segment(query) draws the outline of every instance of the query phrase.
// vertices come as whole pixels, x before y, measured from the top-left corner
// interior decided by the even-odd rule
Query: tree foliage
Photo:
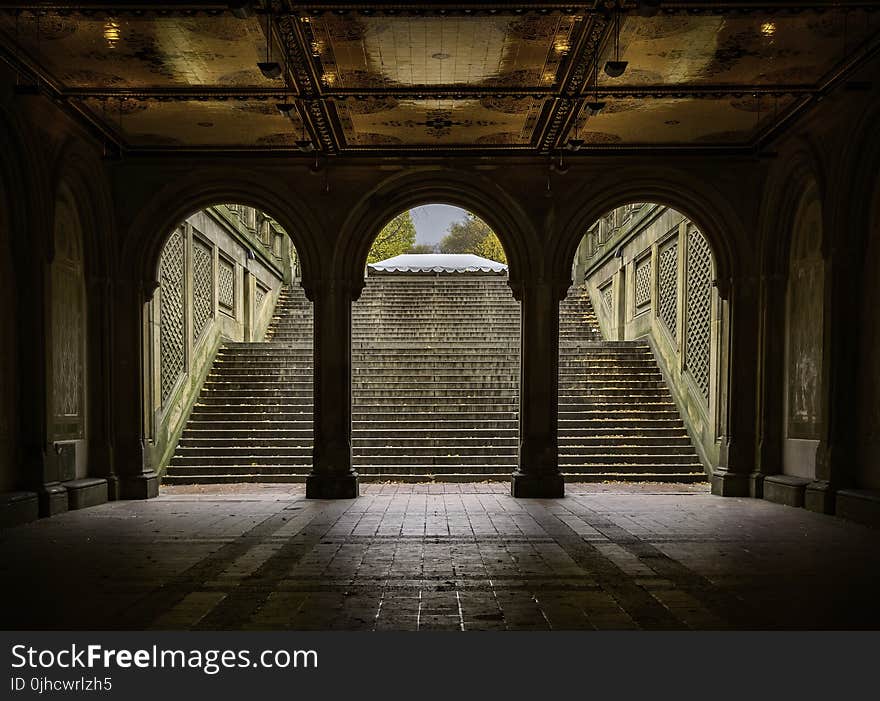
[[[422,244],[415,244],[406,252],[412,254],[432,254],[437,252],[437,248],[436,244],[420,243]]]
[[[367,258],[367,263],[375,263],[407,252],[415,245],[416,231],[409,211],[405,211],[390,221],[379,233],[374,241]]]
[[[475,251],[476,255],[501,263],[507,263],[506,255],[503,247],[499,239],[495,233],[491,232],[488,236],[481,240],[477,246]]]
[[[449,227],[447,235],[440,242],[439,247],[440,253],[470,253],[493,260],[497,262],[506,263],[506,256],[500,241],[497,236],[485,222],[472,213],[468,213],[465,219],[452,223]]]

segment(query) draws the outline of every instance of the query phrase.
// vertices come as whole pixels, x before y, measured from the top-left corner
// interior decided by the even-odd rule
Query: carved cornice
[[[577,96],[582,93],[589,80],[598,51],[611,29],[611,24],[604,15],[594,15],[586,22],[577,40],[577,44],[572,56],[570,68],[562,85],[559,98],[551,106],[543,126],[537,146],[540,153],[548,153],[554,149],[563,137],[572,115],[579,111],[580,103]]]
[[[311,129],[314,141],[323,152],[331,154],[337,153],[338,147],[327,111],[326,105],[322,103],[319,83],[312,69],[299,24],[299,18],[289,13],[284,13],[279,16],[276,24],[284,46],[284,51],[287,61],[287,71],[292,77],[297,94],[304,100],[301,111]]]

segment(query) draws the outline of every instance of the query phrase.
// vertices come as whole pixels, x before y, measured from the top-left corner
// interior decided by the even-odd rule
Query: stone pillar
[[[763,481],[765,477],[782,472],[783,410],[783,397],[786,390],[784,385],[786,280],[782,274],[763,275],[759,297],[759,319],[757,365],[756,440],[755,466],[750,478],[750,496],[758,498],[763,497]]]
[[[314,407],[313,412],[314,438],[313,467],[306,483],[306,498],[326,499],[355,498],[359,492],[358,477],[352,466],[351,431],[351,320],[352,286],[345,281],[335,280],[322,280],[317,284],[306,288],[306,294],[312,300],[314,313],[313,374]]]
[[[67,490],[59,482],[58,460],[48,440],[48,421],[51,369],[48,350],[51,342],[50,328],[47,322],[49,310],[48,301],[51,297],[51,263],[43,260],[43,252],[37,248],[32,258],[19,259],[17,272],[18,314],[18,325],[19,423],[19,447],[26,487],[37,492],[40,516],[50,516],[68,510]]]
[[[143,339],[148,337],[145,333],[145,321],[144,307],[146,300],[152,297],[153,290],[146,289],[140,281],[128,279],[117,279],[114,309],[116,340],[113,368],[114,372],[113,389],[115,452],[120,499],[143,499],[158,496],[159,477],[147,458],[145,447],[145,411],[150,411],[145,401],[144,388],[149,379],[149,370],[144,367],[144,354]]]
[[[102,277],[93,277],[87,280],[88,292],[87,374],[89,410],[87,424],[89,445],[88,476],[107,479],[109,499],[117,499],[119,495],[118,481],[114,468],[112,429],[115,410],[112,392],[112,329],[113,286],[109,279]]]
[[[519,404],[519,436],[518,469],[512,476],[511,493],[513,497],[531,497],[554,498],[564,496],[564,482],[558,468],[558,395],[559,302],[565,295],[568,285],[538,280],[513,286],[514,296],[521,301],[521,358]]]
[[[725,352],[721,353],[725,374],[720,388],[721,394],[720,406],[726,418],[722,435],[719,463],[712,477],[712,493],[721,496],[749,496],[750,478],[754,466],[755,446],[756,362],[758,317],[756,279],[749,277],[732,278],[724,289],[719,289],[719,294],[728,300],[729,330]]]
[[[859,410],[857,389],[860,379],[858,375],[861,314],[861,253],[851,253],[840,246],[826,257],[823,360],[823,385],[825,389],[824,420],[824,433],[817,448],[816,480],[806,487],[804,507],[822,513],[834,513],[834,490],[854,485],[857,456],[854,448],[858,439]]]

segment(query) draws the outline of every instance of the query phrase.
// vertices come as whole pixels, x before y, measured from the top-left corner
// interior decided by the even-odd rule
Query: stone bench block
[[[764,499],[789,506],[798,507],[803,507],[806,487],[813,480],[787,475],[769,475],[764,480],[763,491]]]
[[[37,519],[39,515],[39,504],[37,494],[33,492],[20,491],[0,493],[0,528],[6,528],[26,523]]]
[[[62,483],[67,490],[68,498],[68,509],[74,510],[102,504],[108,501],[108,489],[107,480],[102,478],[85,478]]]
[[[880,490],[846,489],[842,489],[837,492],[836,499],[836,514],[844,518],[874,526],[880,526]]]

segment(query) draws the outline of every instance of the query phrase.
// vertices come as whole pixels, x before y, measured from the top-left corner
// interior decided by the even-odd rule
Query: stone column
[[[822,513],[834,513],[834,496],[836,489],[854,485],[857,455],[854,448],[858,440],[858,384],[860,380],[858,375],[862,288],[861,284],[862,253],[853,253],[839,246],[830,256],[825,255],[825,292],[822,385],[825,391],[823,411],[823,435],[817,448],[816,479],[806,487],[804,507]]]
[[[307,477],[306,498],[326,499],[355,498],[359,492],[358,477],[352,466],[351,431],[351,321],[352,287],[347,281],[323,280],[306,288],[306,295],[312,300],[314,313],[313,374],[314,407],[313,411],[314,445],[312,473]]]
[[[31,258],[19,259],[17,272],[18,316],[17,326],[18,344],[19,449],[25,486],[37,492],[40,516],[51,516],[68,510],[67,490],[59,482],[58,462],[48,438],[49,394],[51,390],[51,371],[49,349],[51,345],[51,331],[48,322],[49,309],[48,302],[51,298],[51,263],[43,259],[42,252],[38,248]]]
[[[119,497],[119,485],[114,470],[112,427],[115,411],[110,379],[112,375],[113,344],[112,303],[114,297],[112,282],[106,277],[93,277],[88,279],[88,306],[87,361],[88,404],[89,476],[105,478],[108,484],[108,498],[112,500]]]
[[[763,497],[763,481],[766,476],[780,473],[782,469],[783,409],[784,384],[786,280],[782,274],[763,275],[759,297],[759,321],[757,359],[756,444],[755,467],[750,476],[750,496],[758,498]]]
[[[758,319],[756,282],[754,278],[742,276],[730,280],[727,286],[719,290],[719,294],[728,300],[729,329],[726,349],[721,355],[723,359],[722,369],[726,370],[720,389],[721,397],[719,405],[726,418],[722,435],[719,463],[712,476],[712,493],[721,496],[748,496],[755,457],[755,426],[756,382],[757,378],[755,356],[758,345],[757,338]]]
[[[514,296],[521,301],[521,356],[519,406],[519,436],[518,469],[512,476],[511,493],[513,497],[531,497],[554,498],[564,496],[564,482],[558,468],[558,395],[559,302],[565,295],[568,285],[538,280],[514,285]]]
[[[148,371],[144,366],[144,354],[143,339],[148,337],[144,328],[145,322],[144,307],[146,300],[152,297],[153,290],[147,290],[139,280],[119,279],[115,285],[114,324],[116,331],[116,341],[113,367],[114,377],[111,383],[115,419],[114,423],[116,471],[119,479],[119,497],[125,499],[138,499],[151,498],[158,495],[159,478],[146,456],[144,428],[144,412],[148,410],[144,397],[144,388],[149,379]]]

